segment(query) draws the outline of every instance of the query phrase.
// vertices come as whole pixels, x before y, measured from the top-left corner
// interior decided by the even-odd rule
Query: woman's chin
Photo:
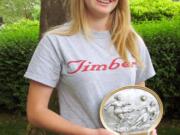
[[[101,17],[105,16],[109,16],[110,12],[111,14],[112,9],[110,8],[106,8],[100,7],[96,9],[96,16],[103,16]]]

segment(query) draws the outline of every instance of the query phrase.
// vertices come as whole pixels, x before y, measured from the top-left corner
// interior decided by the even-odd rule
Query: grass
[[[9,115],[5,114],[0,114],[0,135],[25,135],[27,123],[26,119],[23,117],[14,116],[13,114],[13,116],[8,114]]]
[[[8,114],[0,114],[0,135],[26,135],[27,121],[25,117],[12,115]],[[159,125],[157,129],[158,129],[158,135],[180,135],[180,120],[173,120],[169,121],[165,120],[163,121],[162,121],[160,125]],[[46,135],[53,135],[55,134],[49,133]],[[40,133],[35,135],[42,135],[42,133],[38,132]]]
[[[158,135],[180,135],[180,120],[173,120],[169,121],[166,120],[162,121],[158,128]]]

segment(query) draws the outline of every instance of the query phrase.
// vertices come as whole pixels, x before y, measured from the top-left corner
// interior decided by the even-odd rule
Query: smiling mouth
[[[115,1],[116,0],[95,0],[98,2],[102,4],[109,4]]]

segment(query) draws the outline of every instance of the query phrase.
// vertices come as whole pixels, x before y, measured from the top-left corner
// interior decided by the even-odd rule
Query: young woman
[[[68,23],[45,34],[39,43],[35,51],[24,77],[31,79],[29,89],[27,105],[27,112],[28,120],[33,124],[39,127],[45,128],[57,133],[61,133],[69,135],[112,135],[114,134],[102,128],[101,122],[99,120],[99,108],[102,100],[105,95],[112,90],[128,85],[140,85],[144,86],[146,80],[155,75],[155,74],[148,51],[143,41],[131,27],[129,6],[127,0],[71,0],[71,21]],[[60,110],[60,115],[48,109],[48,105],[50,97],[54,88],[58,91]],[[155,130],[153,135],[156,135]]]

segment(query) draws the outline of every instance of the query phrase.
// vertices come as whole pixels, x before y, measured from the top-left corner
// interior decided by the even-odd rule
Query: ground
[[[1,113],[0,116],[0,135],[26,135],[27,121],[25,117],[20,116]],[[160,125],[159,125],[157,129],[158,129],[158,135],[180,135],[180,120],[163,120]],[[47,134],[50,135],[54,135],[51,133]]]

